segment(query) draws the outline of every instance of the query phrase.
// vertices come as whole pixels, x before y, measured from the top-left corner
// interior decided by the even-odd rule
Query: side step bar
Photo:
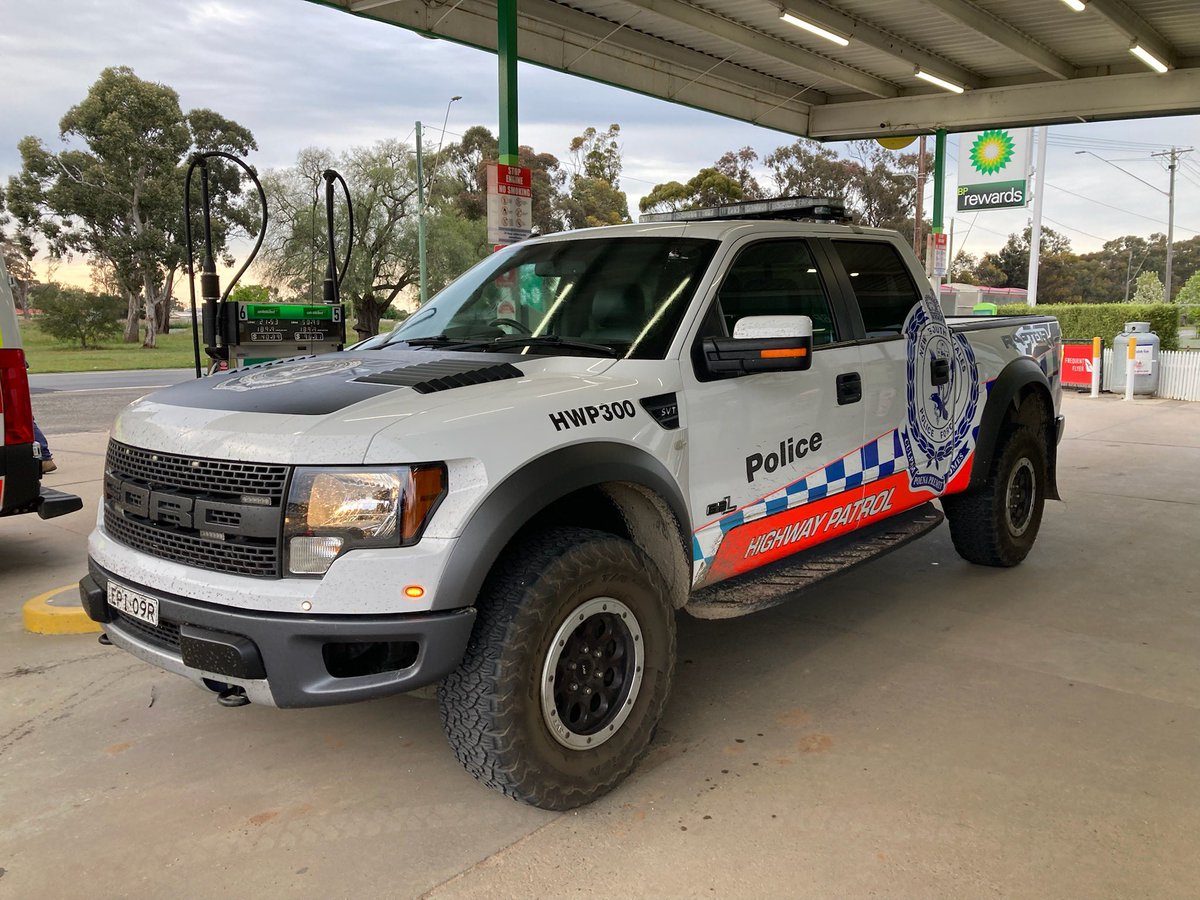
[[[936,528],[944,519],[943,513],[930,502],[876,524],[743,575],[728,579],[694,593],[684,608],[695,617],[705,619],[733,618],[773,607],[786,601],[796,594],[834,576],[898,548]]]

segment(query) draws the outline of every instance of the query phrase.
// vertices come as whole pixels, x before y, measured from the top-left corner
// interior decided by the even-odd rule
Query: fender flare
[[[553,450],[524,464],[495,486],[470,516],[448,558],[432,609],[441,610],[474,605],[488,573],[505,547],[527,522],[554,502],[575,491],[607,482],[626,482],[641,485],[662,497],[672,510],[687,559],[691,560],[688,508],[679,484],[661,462],[640,448],[612,441],[577,444]]]
[[[1011,414],[1015,414],[1030,388],[1041,396],[1050,415],[1049,421],[1041,423],[1046,435],[1047,465],[1047,496],[1052,499],[1060,499],[1057,486],[1057,432],[1052,392],[1049,381],[1039,365],[1032,358],[1022,357],[1008,363],[991,385],[977,436],[975,456],[968,491],[980,488],[988,478],[1001,430]]]

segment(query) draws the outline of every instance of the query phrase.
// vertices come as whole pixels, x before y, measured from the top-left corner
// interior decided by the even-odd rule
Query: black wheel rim
[[[631,711],[642,681],[644,651],[640,626],[630,608],[611,598],[597,598],[580,605],[564,620],[553,639],[543,665],[541,698],[543,715],[547,725],[558,742],[572,749],[588,749],[604,743],[616,733]]]
[[[1009,531],[1016,537],[1022,536],[1030,525],[1036,498],[1037,485],[1033,466],[1029,458],[1021,457],[1014,466],[1008,478],[1005,503],[1005,512]]]

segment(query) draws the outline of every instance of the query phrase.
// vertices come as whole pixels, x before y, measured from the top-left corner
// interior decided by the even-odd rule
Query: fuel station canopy
[[[939,129],[954,132],[1003,124],[1011,126],[1092,121],[1200,112],[1200,0],[783,0],[569,0],[315,0],[326,5],[444,39],[506,54],[505,34],[516,36],[517,54],[524,61],[790,133],[824,140],[911,134]]]

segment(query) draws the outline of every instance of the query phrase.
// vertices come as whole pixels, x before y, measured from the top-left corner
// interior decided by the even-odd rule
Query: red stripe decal
[[[935,496],[927,490],[910,490],[907,471],[901,471],[860,488],[856,488],[742,525],[726,534],[703,581],[706,585],[744,573],[851,532],[860,527],[888,518],[929,501]],[[969,472],[970,458],[964,468]]]

